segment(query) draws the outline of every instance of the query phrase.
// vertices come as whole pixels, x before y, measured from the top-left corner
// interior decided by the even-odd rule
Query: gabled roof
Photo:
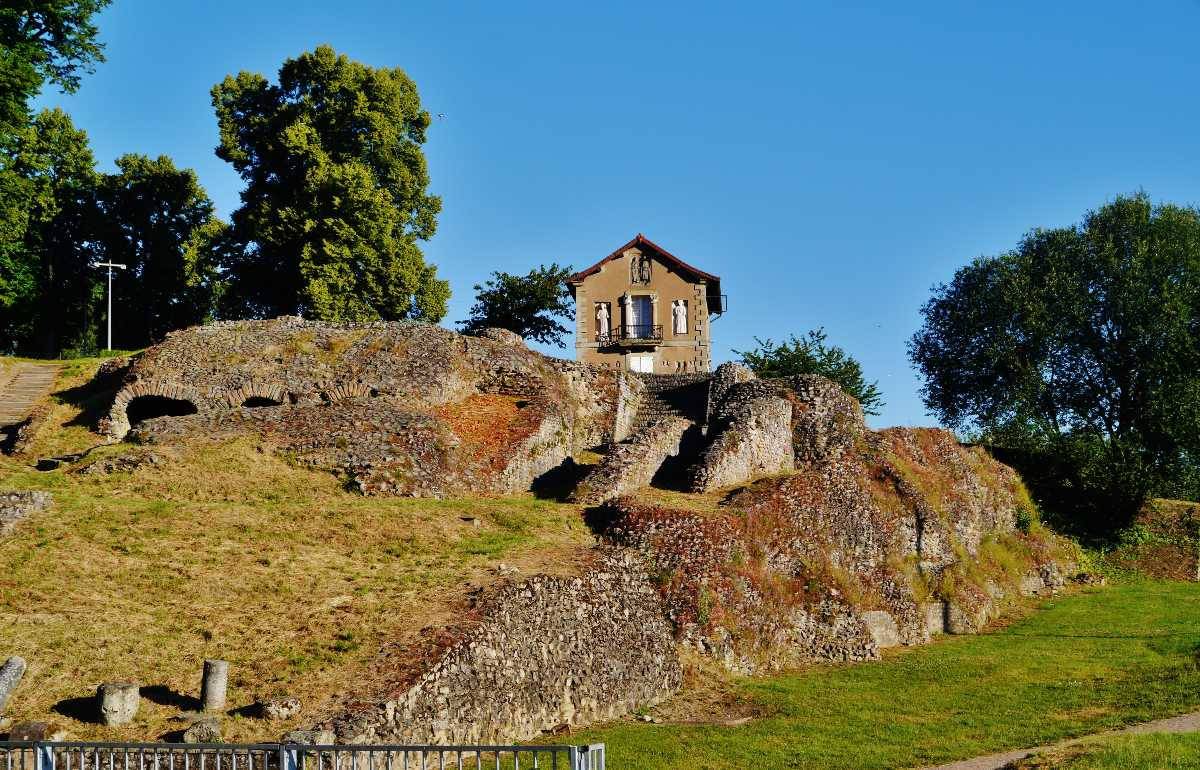
[[[661,261],[679,272],[689,274],[696,280],[706,281],[706,293],[710,313],[719,314],[724,313],[724,298],[721,293],[719,277],[701,270],[685,262],[651,241],[639,232],[633,239],[593,265],[570,276],[566,280],[574,298],[576,286],[588,277],[600,271],[605,263],[621,257],[625,251],[635,247],[654,256]]]
[[[682,272],[690,273],[695,277],[711,283],[719,284],[720,278],[692,266],[685,262],[651,241],[639,232],[633,239],[593,265],[567,278],[568,283],[574,284],[599,271],[604,264],[622,256],[625,251],[635,247],[652,253],[665,263]]]

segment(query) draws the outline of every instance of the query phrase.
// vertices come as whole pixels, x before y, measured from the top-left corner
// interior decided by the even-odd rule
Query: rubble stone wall
[[[682,668],[661,600],[635,557],[611,549],[598,552],[596,565],[583,576],[572,578],[537,576],[503,587],[482,601],[475,624],[413,683],[376,704],[339,717],[331,724],[339,743],[501,743],[529,740],[558,725],[579,725],[620,716],[674,694],[682,682]]]
[[[685,432],[696,425],[691,421],[680,416],[657,420],[632,438],[613,446],[601,462],[580,483],[572,496],[575,501],[585,504],[597,504],[647,486],[668,457],[678,455]]]
[[[114,440],[128,436],[142,442],[166,443],[254,433],[311,465],[343,473],[362,492],[422,496],[515,492],[529,489],[534,480],[582,449],[612,442],[631,426],[642,385],[628,373],[552,359],[530,350],[511,332],[488,330],[477,337],[461,335],[429,324],[399,322],[334,325],[282,317],[274,320],[219,323],[177,332],[137,357],[120,373],[121,385],[102,427]],[[480,395],[504,396],[515,404],[515,416],[500,408],[494,424],[478,424],[467,407],[454,420],[444,413]],[[137,427],[129,424],[135,406],[154,403],[154,398],[190,405],[196,413],[146,418]]]

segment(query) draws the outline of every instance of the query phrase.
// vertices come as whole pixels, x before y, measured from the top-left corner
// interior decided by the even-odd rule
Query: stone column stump
[[[21,657],[11,656],[0,668],[0,713],[3,712],[13,692],[21,681],[26,669],[26,662]]]
[[[108,726],[117,726],[130,723],[136,715],[140,704],[140,688],[137,683],[127,682],[112,682],[99,685],[97,692],[97,698],[98,710],[101,723]]]
[[[214,659],[205,659],[203,666],[203,672],[201,688],[201,698],[202,710],[206,712],[221,711],[226,708],[226,695],[229,665],[227,661]]]

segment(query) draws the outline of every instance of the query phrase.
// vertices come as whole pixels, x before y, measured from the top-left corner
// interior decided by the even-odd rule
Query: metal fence
[[[605,770],[605,744],[528,746],[505,745],[452,746],[446,745],[361,745],[347,746],[280,744],[136,744],[67,742],[0,742],[0,770],[523,770]]]

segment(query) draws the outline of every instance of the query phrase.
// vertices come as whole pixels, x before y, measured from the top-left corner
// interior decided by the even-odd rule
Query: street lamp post
[[[107,268],[107,278],[108,282],[107,295],[107,350],[112,351],[112,290],[113,268],[126,269],[127,265],[115,263],[108,262],[95,264],[96,268]]]

